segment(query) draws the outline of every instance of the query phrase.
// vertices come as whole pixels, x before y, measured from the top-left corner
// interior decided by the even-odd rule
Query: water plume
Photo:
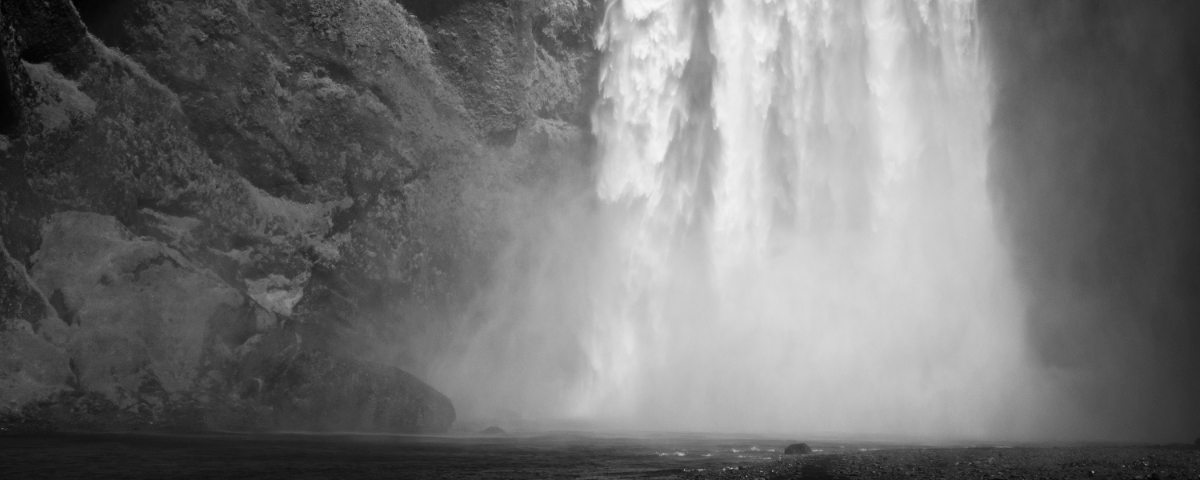
[[[599,153],[593,193],[539,222],[559,226],[557,235],[542,229],[523,248],[533,256],[502,269],[503,286],[476,306],[485,326],[461,343],[462,353],[440,369],[441,382],[466,413],[573,421],[618,428],[687,431],[791,432],[833,435],[972,438],[1020,434],[1029,381],[1021,298],[1013,278],[1009,253],[999,238],[987,186],[988,121],[991,110],[988,61],[981,53],[976,5],[972,0],[755,1],[613,0],[608,5],[598,42],[605,56],[592,123]]]

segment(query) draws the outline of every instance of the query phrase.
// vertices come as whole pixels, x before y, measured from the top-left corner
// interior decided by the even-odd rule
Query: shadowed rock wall
[[[569,172],[586,172],[587,75],[594,74],[593,25],[598,3],[572,0],[462,1],[429,6],[383,0],[334,1],[4,0],[0,4],[0,107],[0,236],[6,253],[4,323],[0,381],[15,387],[0,395],[5,424],[35,428],[210,428],[417,431],[445,431],[455,416],[447,398],[396,366],[419,374],[455,329],[456,311],[488,277],[493,259],[511,232],[501,212],[515,201],[508,193]]]

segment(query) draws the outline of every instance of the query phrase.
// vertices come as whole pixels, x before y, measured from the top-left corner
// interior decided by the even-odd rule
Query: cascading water
[[[478,372],[462,390],[479,393],[518,415],[574,418],[620,428],[679,430],[978,436],[1007,431],[1025,356],[1020,306],[1006,251],[998,239],[987,189],[988,70],[980,52],[975,3],[971,0],[610,0],[598,39],[605,56],[593,123],[600,154],[596,193],[600,201],[595,248],[570,275],[516,282],[537,293],[480,335],[455,373]],[[562,315],[562,302],[582,291],[587,300],[566,302],[585,311]],[[549,298],[559,298],[555,313],[536,312]]]
[[[1019,358],[1022,333],[1004,250],[997,240],[986,186],[987,70],[980,56],[974,1],[689,1],[629,0],[610,2],[600,41],[607,56],[594,125],[603,157],[597,193],[616,214],[616,287],[601,291],[588,352],[593,369],[577,405],[579,414],[725,429],[803,427],[829,430],[923,431],[983,427],[981,403],[998,402]]]

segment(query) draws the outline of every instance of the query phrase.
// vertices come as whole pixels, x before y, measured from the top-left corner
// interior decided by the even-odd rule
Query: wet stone
[[[790,455],[795,455],[812,453],[813,450],[805,443],[794,443],[787,446],[784,453]]]

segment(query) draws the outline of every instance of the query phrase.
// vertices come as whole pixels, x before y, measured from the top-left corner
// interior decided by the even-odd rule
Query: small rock
[[[803,454],[812,453],[813,450],[805,443],[794,443],[787,446],[784,452],[786,454]]]
[[[480,431],[481,434],[492,435],[498,435],[507,434],[504,430],[497,426],[490,426]]]

